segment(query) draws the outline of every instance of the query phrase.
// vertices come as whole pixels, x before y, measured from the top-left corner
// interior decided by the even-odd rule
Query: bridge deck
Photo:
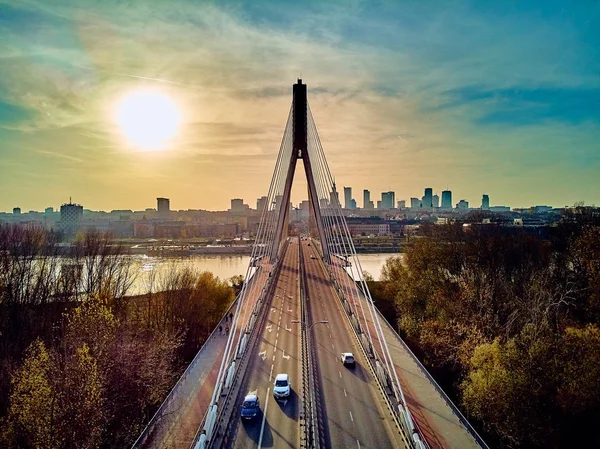
[[[401,385],[409,408],[415,421],[420,428],[432,449],[452,448],[471,449],[486,447],[484,442],[468,430],[466,421],[440,388],[422,366],[401,338],[383,316],[378,312],[379,320]],[[381,343],[377,337],[373,320],[367,310],[366,299],[363,294],[358,295],[352,284],[353,289],[344,291],[349,300],[356,305],[361,324],[369,327],[375,349],[380,354],[383,350]],[[336,259],[332,259],[335,276],[342,283],[342,279],[349,277],[343,266],[343,261]],[[366,320],[362,315],[359,300],[365,311]]]

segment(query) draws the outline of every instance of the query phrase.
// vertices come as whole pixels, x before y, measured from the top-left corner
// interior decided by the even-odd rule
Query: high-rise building
[[[488,210],[490,209],[489,196],[490,195],[484,194],[483,193],[482,200],[482,204],[481,208],[484,210]]]
[[[383,207],[382,202],[383,201],[379,200],[377,202],[377,209],[382,209]]]
[[[421,208],[422,204],[421,200],[417,198],[413,197],[410,199],[411,209],[413,209],[413,210]]]
[[[71,202],[61,205],[60,212],[60,227],[66,235],[70,235],[74,234],[78,230],[81,219],[83,215],[83,207],[80,205]]]
[[[366,209],[371,209],[373,208],[373,204],[370,199],[370,191],[365,189],[364,191],[363,189],[363,208]]]
[[[469,208],[469,204],[467,200],[462,199],[457,203],[456,208],[461,210],[465,210]]]
[[[400,209],[405,209],[406,207],[406,201],[404,200],[399,200],[397,203],[397,208]]]
[[[350,209],[351,208],[350,205],[352,197],[352,188],[350,187],[344,187],[344,206],[346,209]]]
[[[236,199],[231,199],[231,209],[230,207],[231,212],[243,212],[244,208],[244,206],[243,199],[235,198]]]
[[[335,184],[334,187],[332,191],[330,193],[330,204],[332,207],[339,206],[340,204],[339,199],[339,195],[337,191],[335,189]]]
[[[53,207],[49,207],[45,208],[45,214],[52,214],[54,211]]]
[[[20,207],[16,207],[14,208],[13,209],[13,215],[20,215],[21,213],[21,209]]]
[[[158,216],[165,219],[169,218],[170,212],[170,200],[167,198],[157,198],[157,206]]]
[[[435,194],[432,198],[432,207],[435,208],[439,208],[439,203],[440,199],[439,195]]]
[[[449,190],[444,190],[443,192],[442,190],[442,195],[441,208],[444,209],[452,209],[452,192]]]
[[[432,188],[425,188],[422,207],[425,208],[430,209],[433,207],[432,200]]]
[[[349,209],[355,209],[357,208],[356,201],[355,199],[350,199],[350,205]]]
[[[395,205],[395,192],[391,191],[387,192],[382,192],[382,197],[381,201],[383,210],[384,209],[393,209]]]
[[[267,196],[263,196],[257,199],[257,211],[262,212],[264,209],[267,202],[268,198]]]

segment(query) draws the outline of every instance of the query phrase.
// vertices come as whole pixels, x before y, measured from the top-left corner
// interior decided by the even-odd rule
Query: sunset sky
[[[600,205],[600,1],[590,0],[564,1],[432,1],[251,1],[245,2],[73,0],[0,0],[0,211],[40,209],[73,200],[93,210],[155,208],[155,197],[170,197],[172,209],[227,209],[230,198],[241,197],[254,208],[258,196],[266,195],[291,102],[291,86],[300,76],[308,86],[310,105],[337,187],[350,185],[360,207],[365,187],[376,201],[383,190],[395,190],[397,200],[423,195],[425,186],[439,192],[450,187],[455,202],[462,198],[479,207],[482,193],[490,194],[491,205],[529,206],[535,204],[570,205],[579,200]],[[141,110],[150,114],[157,103],[171,125],[165,145],[150,149],[136,143],[120,119],[128,100],[142,92],[154,92],[160,99]],[[147,124],[149,132],[163,132],[162,124]],[[294,204],[307,196],[296,188]]]

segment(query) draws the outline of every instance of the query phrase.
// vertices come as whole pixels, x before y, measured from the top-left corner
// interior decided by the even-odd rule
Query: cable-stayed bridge
[[[329,169],[307,98],[307,86],[299,80],[293,87],[293,100],[242,290],[224,320],[223,326],[231,329],[226,336],[214,331],[135,443],[133,448],[297,448],[488,448],[485,444],[374,306],[340,204],[334,179]],[[288,237],[291,189],[299,159],[303,165],[308,187],[311,236]],[[261,410],[252,422],[240,420],[240,407],[245,395],[251,391],[259,398]],[[288,373],[292,387],[291,395],[283,401],[273,398],[273,382],[278,373]],[[346,368],[342,362],[342,353],[352,352],[357,362],[355,368]]]

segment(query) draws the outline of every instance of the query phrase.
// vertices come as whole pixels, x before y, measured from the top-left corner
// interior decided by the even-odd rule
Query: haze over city
[[[371,190],[374,196],[392,189],[399,200],[420,197],[428,185],[438,192],[449,188],[459,197],[478,205],[482,193],[489,193],[494,203],[517,207],[537,204],[570,205],[577,201],[599,203],[600,117],[598,2],[422,2],[335,2],[201,2],[31,1],[11,0],[0,4],[0,210],[40,210],[66,202],[70,195],[90,209],[145,209],[158,195],[171,198],[174,209],[227,210],[230,198],[242,197],[252,202],[266,193],[289,110],[290,86],[300,75],[308,85],[310,105],[337,185]],[[301,183],[291,197],[295,205],[307,196]]]

